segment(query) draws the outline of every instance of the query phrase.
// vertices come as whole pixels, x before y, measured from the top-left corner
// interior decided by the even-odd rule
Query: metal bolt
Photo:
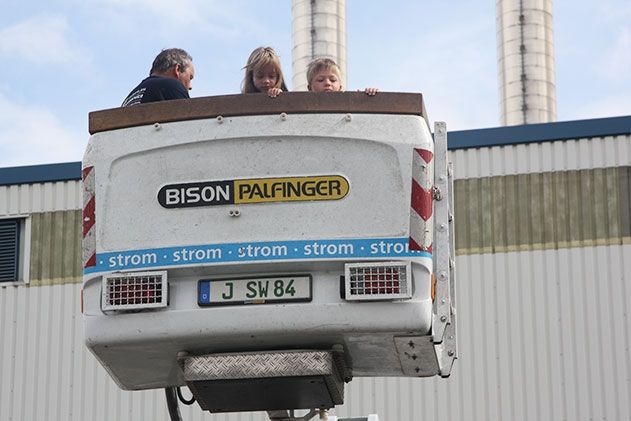
[[[154,122],[154,128],[156,131],[161,130],[162,127],[161,124],[156,122],[155,124]]]
[[[447,275],[445,271],[441,271],[439,274],[439,277],[441,281],[446,281],[447,277]]]
[[[217,116],[217,118],[216,119],[218,124],[222,124],[224,121],[224,120],[223,116]]]
[[[442,193],[439,187],[434,185],[432,189],[433,199],[437,201],[441,201],[442,199]]]
[[[452,350],[449,350],[448,353],[449,356],[454,356],[455,354],[456,353]]]
[[[282,121],[286,121],[287,119],[287,114],[284,112],[283,111],[280,115],[280,117]]]
[[[229,216],[233,217],[237,217],[240,216],[240,210],[236,209],[232,210],[229,210]]]
[[[345,119],[348,123],[349,122],[352,120],[352,116],[349,112],[349,114],[346,114]]]
[[[445,231],[447,227],[446,224],[443,223],[439,225],[439,231],[443,232],[444,231]]]
[[[444,315],[440,317],[440,321],[442,322],[446,322],[447,321],[447,317]]]

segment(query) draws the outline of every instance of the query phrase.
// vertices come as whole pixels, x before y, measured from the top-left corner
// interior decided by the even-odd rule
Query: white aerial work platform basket
[[[133,390],[189,385],[202,408],[214,412],[327,408],[343,403],[343,384],[357,376],[449,376],[456,355],[451,196],[445,125],[439,123],[431,135],[420,94],[380,93],[373,97],[360,93],[284,93],[276,98],[253,94],[177,100],[90,113],[90,141],[83,161],[84,217],[84,272],[83,295],[86,344],[121,388]]]

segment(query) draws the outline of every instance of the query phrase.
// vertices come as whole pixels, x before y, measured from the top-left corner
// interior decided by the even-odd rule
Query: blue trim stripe
[[[473,130],[453,131],[448,133],[449,150],[530,143],[622,135],[631,135],[631,116],[614,117],[538,124],[500,127]],[[81,180],[81,162],[71,162],[70,163],[39,165],[19,167],[0,168],[0,185],[21,184],[74,180]]]
[[[197,266],[219,264],[253,262],[286,261],[341,260],[400,258],[432,258],[429,252],[409,250],[409,237],[404,237],[392,238],[346,239],[328,239],[231,243],[196,245],[136,250],[129,250],[100,253],[96,254],[96,265],[85,269],[84,274],[153,268]]]

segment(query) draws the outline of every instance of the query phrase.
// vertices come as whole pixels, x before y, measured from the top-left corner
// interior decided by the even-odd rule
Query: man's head
[[[340,91],[344,88],[341,85],[341,73],[337,64],[332,60],[328,58],[322,58],[312,61],[309,65],[307,71],[308,90],[315,92],[331,92]]]
[[[194,67],[192,61],[192,57],[184,50],[176,48],[162,50],[155,58],[149,75],[171,77],[178,79],[188,90],[192,90],[192,80],[194,77]]]

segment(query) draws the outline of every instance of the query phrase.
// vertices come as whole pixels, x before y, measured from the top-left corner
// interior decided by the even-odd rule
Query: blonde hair
[[[269,65],[273,66],[278,75],[278,79],[274,88],[279,88],[284,91],[287,91],[287,89],[282,71],[279,56],[272,47],[259,47],[252,52],[248,58],[246,66],[242,67],[245,69],[245,75],[242,83],[241,90],[242,93],[255,93],[260,91],[255,86],[253,80],[254,72]]]
[[[314,78],[320,71],[325,70],[333,70],[341,80],[341,71],[339,67],[333,59],[327,58],[320,58],[314,60],[308,65],[307,72],[307,81],[309,91],[312,82]]]

